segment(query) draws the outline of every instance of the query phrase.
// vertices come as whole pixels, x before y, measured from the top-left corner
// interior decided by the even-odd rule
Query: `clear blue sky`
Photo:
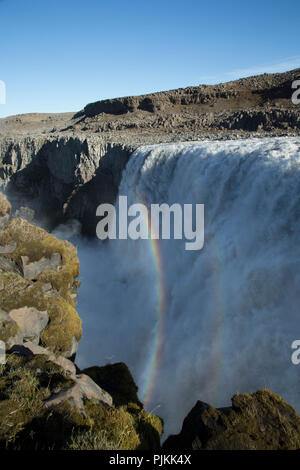
[[[130,1],[114,0],[0,0],[0,79],[6,83],[7,93],[6,105],[0,105],[0,116],[30,112],[58,112],[79,110],[87,103],[100,99],[144,93],[206,83],[215,83],[257,73],[283,71],[300,66],[300,0],[294,0],[237,0],[217,0],[213,1],[189,0]]]

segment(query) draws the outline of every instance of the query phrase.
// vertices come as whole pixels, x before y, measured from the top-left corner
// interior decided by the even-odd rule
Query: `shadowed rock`
[[[93,366],[82,371],[89,376],[101,387],[102,387],[110,393],[113,398],[115,404],[120,405],[124,405],[130,403],[135,403],[142,407],[137,395],[138,389],[126,364],[122,363],[118,363],[114,364],[110,364],[102,367]]]
[[[293,407],[288,404],[279,396],[268,390],[261,390],[251,394],[238,394],[233,397],[231,407],[217,409],[199,400],[184,421],[181,433],[169,436],[163,445],[163,450],[181,450],[185,449],[194,450],[283,450],[300,449],[300,419]]]

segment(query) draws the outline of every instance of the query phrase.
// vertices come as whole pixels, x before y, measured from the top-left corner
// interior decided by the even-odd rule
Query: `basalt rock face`
[[[0,406],[0,449],[93,449],[108,450],[159,449],[163,423],[159,417],[146,412],[137,397],[138,390],[126,365],[120,364],[92,368],[81,372],[73,362],[81,335],[81,321],[75,309],[78,284],[79,264],[75,247],[68,242],[57,239],[44,230],[20,218],[10,217],[11,206],[4,196],[0,194]]]
[[[177,435],[169,436],[163,445],[164,450],[253,450],[291,450],[300,449],[300,417],[296,414],[295,410],[280,397],[268,390],[261,390],[251,394],[237,394],[232,399],[232,407],[217,409],[199,400],[184,421],[181,432]]]
[[[79,137],[53,136],[47,139],[43,137],[28,137],[0,139],[0,180],[10,199],[14,209],[19,209],[20,205],[27,205],[35,210],[37,219],[50,228],[60,222],[72,218],[80,220],[84,233],[95,234],[96,216],[96,207],[103,202],[114,203],[122,172],[134,148],[125,145],[105,143],[102,139],[95,137]]]

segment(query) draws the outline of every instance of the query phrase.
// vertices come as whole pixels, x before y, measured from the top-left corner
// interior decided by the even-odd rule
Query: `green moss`
[[[99,436],[106,437],[112,448],[120,450],[131,450],[139,448],[140,444],[140,440],[135,425],[135,421],[131,414],[127,412],[125,408],[118,408],[106,407],[98,403],[94,403],[90,401],[85,404],[85,409],[89,418],[93,420],[93,432]]]
[[[12,321],[8,321],[0,320],[0,340],[5,342],[6,343],[7,342],[9,338],[13,337],[17,334],[18,330],[18,327],[16,323]]]
[[[133,412],[133,408],[131,407],[126,409],[133,414],[135,421],[135,425],[141,442],[140,449],[145,450],[155,450],[160,448],[160,439],[162,435],[163,431],[163,423],[162,419],[155,415],[148,413],[144,410],[140,410]]]
[[[83,432],[76,430],[73,433],[67,447],[71,449],[82,450],[148,450],[160,448],[160,438],[162,431],[162,423],[159,418],[140,410],[135,414],[130,413],[126,407],[120,407],[116,408],[106,407],[98,403],[88,401],[85,406],[86,412],[92,423],[91,427]]]
[[[85,401],[85,416],[66,401],[50,410],[46,409],[44,403],[51,395],[69,387],[74,383],[72,379],[66,375],[63,369],[49,360],[46,355],[26,356],[20,356],[16,354],[7,354],[7,364],[0,367],[0,448],[19,449],[58,449],[62,448],[77,449],[129,450],[142,449],[159,449],[162,430],[162,422],[159,418],[144,411],[136,403],[127,406],[113,407],[104,406],[96,400]]]
[[[10,213],[11,209],[11,205],[10,204],[7,200],[3,194],[0,194],[0,217],[6,216],[5,215]]]
[[[124,415],[130,415],[130,422],[131,422],[139,441],[136,448],[141,449],[160,449],[160,440],[163,430],[163,421],[158,417],[145,411],[142,404],[139,400],[137,394],[138,389],[126,364],[122,363],[117,363],[100,367],[92,367],[84,370],[83,372],[91,377],[98,385],[111,394],[116,408],[114,412],[114,421],[120,419],[124,419]],[[91,444],[100,445],[104,445],[105,442],[109,448],[114,448],[121,449],[121,447],[109,447],[116,444],[117,438],[109,435],[107,431],[99,435],[95,436],[89,432],[86,437]],[[78,446],[83,446],[83,442],[76,440]],[[116,422],[116,433],[120,424]],[[102,413],[110,413],[106,410],[102,410]],[[129,443],[132,447],[133,442]],[[126,429],[128,429],[128,422]]]
[[[12,354],[8,354],[6,364],[1,367],[0,374],[0,447],[8,447],[14,444],[19,435],[25,428],[27,429],[32,421],[42,417],[45,423],[47,411],[42,400],[49,398],[52,393],[57,393],[70,385],[74,382],[70,378],[66,376],[62,368],[55,364],[48,361],[46,356],[33,356],[25,357]]]

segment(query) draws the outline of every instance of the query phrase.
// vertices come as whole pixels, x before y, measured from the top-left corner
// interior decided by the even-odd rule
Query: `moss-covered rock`
[[[98,400],[92,399],[84,401],[84,413],[71,402],[66,400],[50,408],[46,407],[50,398],[72,388],[76,382],[76,376],[70,376],[65,369],[50,360],[48,355],[39,355],[23,356],[21,349],[18,354],[8,353],[6,365],[0,366],[0,448],[17,449],[91,449],[110,450],[159,449],[162,430],[162,421],[157,417],[146,412],[139,405],[121,406],[107,406]]]
[[[176,449],[213,450],[287,450],[300,449],[300,418],[296,413],[293,407],[288,404],[279,396],[265,388],[252,394],[237,394],[232,399],[232,407],[218,409],[199,401],[185,419],[180,434],[171,436],[164,442],[163,449],[168,450]]]
[[[18,337],[18,333],[19,329],[17,323],[4,312],[0,312],[0,340],[6,343],[8,343],[10,339]]]
[[[49,317],[49,322],[47,326],[42,332],[40,337],[41,345],[47,347],[52,351],[63,355],[70,356],[74,354],[74,343],[81,339],[81,321],[75,309],[73,298],[79,283],[76,279],[79,274],[79,263],[75,247],[68,242],[57,239],[44,230],[29,223],[23,219],[13,218],[8,220],[0,232],[0,246],[15,246],[14,251],[1,256],[0,271],[0,308],[9,314],[11,310],[27,307],[33,307],[40,311],[46,311]],[[23,267],[24,259],[29,263],[36,263],[40,260],[44,260],[41,266],[47,266],[45,259],[53,260],[54,255],[59,255],[62,264],[55,269],[34,269],[38,273],[36,278],[26,278]],[[0,337],[7,336],[0,324]]]
[[[91,426],[87,429],[83,431],[74,429],[70,439],[66,444],[66,448],[81,450],[154,450],[160,448],[160,438],[162,434],[162,422],[160,418],[145,412],[146,411],[137,408],[133,414],[133,409],[125,406],[117,407],[105,407],[101,404],[88,401],[85,406],[86,413],[91,421]]]
[[[0,217],[2,217],[10,213],[11,211],[11,207],[10,203],[9,203],[4,195],[0,193]]]
[[[118,437],[121,441],[123,446],[115,448],[132,449],[160,449],[160,440],[163,430],[163,421],[157,416],[146,412],[137,396],[138,389],[128,368],[125,363],[110,364],[102,367],[93,366],[82,371],[83,373],[91,377],[97,384],[108,392],[112,396],[115,407],[119,410],[121,420],[126,416],[127,423],[125,427],[129,427],[124,435],[124,426],[120,428],[123,434]],[[108,440],[107,443],[108,448],[114,448],[109,446],[118,438],[110,436],[106,436]],[[135,447],[128,447],[126,434],[132,446],[135,441],[135,434],[139,437]],[[80,448],[84,447],[82,435],[80,439],[76,441]],[[97,445],[103,441],[104,435],[96,438]],[[134,433],[131,429],[129,422],[134,428]],[[111,413],[106,410],[101,413]],[[88,433],[87,438],[92,436]],[[76,445],[74,440],[72,445]]]
[[[38,418],[45,417],[45,410],[44,401],[52,395],[69,386],[73,383],[72,379],[66,375],[62,368],[52,362],[48,361],[46,356],[21,356],[13,354],[8,354],[6,364],[0,366],[0,447],[8,447],[16,440],[18,436],[34,419]]]

